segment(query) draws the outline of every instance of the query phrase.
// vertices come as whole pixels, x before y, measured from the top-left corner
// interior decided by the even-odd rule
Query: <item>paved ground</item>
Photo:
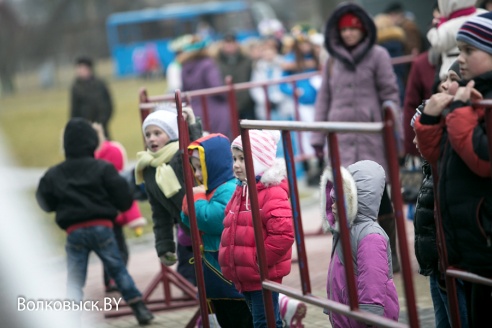
[[[72,326],[62,312],[29,312],[11,311],[19,296],[34,299],[62,299],[65,280],[65,262],[63,257],[53,256],[53,251],[42,230],[36,224],[36,215],[32,209],[35,204],[34,199],[26,199],[25,194],[26,189],[32,189],[37,183],[42,170],[21,170],[10,159],[0,137],[0,175],[5,178],[0,187],[0,196],[5,205],[2,221],[4,227],[7,219],[15,218],[8,230],[4,229],[0,241],[0,278],[0,287],[2,291],[0,313],[1,317],[14,322],[8,327],[63,327]],[[159,271],[159,265],[154,249],[152,235],[148,235],[130,242],[130,253],[129,270],[140,290],[144,291]],[[314,295],[325,297],[326,277],[331,247],[331,235],[321,235],[306,238],[306,245],[312,290]],[[301,204],[304,232],[316,232],[320,225],[317,188],[305,188],[300,181],[304,197]],[[428,282],[413,269],[418,308],[422,327],[434,327],[432,307],[428,287]],[[118,293],[104,294],[102,279],[102,268],[100,262],[95,256],[91,256],[85,292],[85,298],[89,300],[101,300],[106,296],[119,297]],[[122,328],[138,326],[132,315],[104,319],[104,312],[84,312],[83,317],[83,327],[98,328],[115,327]],[[197,310],[195,306],[189,308],[155,312],[156,318],[151,327],[184,327]],[[330,327],[327,318],[319,308],[309,305],[304,323],[306,327]],[[400,297],[401,312],[400,321],[406,323],[406,312],[405,299],[400,275],[396,274],[395,279]],[[291,274],[284,279],[284,284],[296,288],[300,286],[298,265],[294,262]],[[413,251],[413,223],[407,220],[407,233],[410,251]],[[160,286],[152,296],[153,299],[162,299],[162,290]],[[181,292],[173,288],[173,295],[180,296]],[[415,258],[412,253],[413,268],[417,268]],[[2,315],[3,310],[10,315]]]

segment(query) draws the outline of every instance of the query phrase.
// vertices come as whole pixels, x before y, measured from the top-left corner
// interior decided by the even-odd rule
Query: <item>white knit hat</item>
[[[143,123],[142,128],[143,134],[145,134],[145,130],[148,126],[153,125],[157,126],[161,129],[169,136],[170,140],[175,140],[179,138],[179,134],[176,109],[171,107],[162,108],[162,106],[159,106],[156,111],[153,112],[146,117]]]
[[[250,139],[255,175],[260,175],[273,165],[276,157],[277,145],[280,139],[280,131],[276,130],[250,130],[249,135]],[[237,136],[231,144],[231,148],[236,148],[243,151],[241,136]]]

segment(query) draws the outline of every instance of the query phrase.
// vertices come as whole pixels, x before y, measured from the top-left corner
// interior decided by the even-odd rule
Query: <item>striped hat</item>
[[[462,25],[457,34],[456,40],[464,42],[485,52],[492,54],[492,12],[488,12],[483,14],[469,18],[466,22]]]
[[[411,120],[411,127],[414,127],[415,123],[415,122],[420,115],[421,117],[422,112],[417,108],[415,113]]]
[[[255,175],[260,175],[273,165],[276,157],[277,145],[280,139],[280,131],[276,130],[250,130],[249,134],[251,145],[252,153]],[[231,144],[232,149],[236,148],[243,151],[241,136],[237,136]]]

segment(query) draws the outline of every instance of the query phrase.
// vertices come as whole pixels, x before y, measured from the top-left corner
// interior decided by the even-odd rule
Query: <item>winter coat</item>
[[[296,81],[296,89],[300,90],[300,94],[298,100],[300,104],[305,105],[314,105],[316,100],[317,92],[316,86],[311,83],[311,79],[304,79]],[[283,83],[279,85],[280,89],[284,94],[288,96],[293,97],[294,89],[291,83]],[[301,71],[284,71],[283,76],[289,76],[294,74],[298,74],[312,72],[316,69],[305,69]],[[287,63],[293,63],[296,59],[294,53],[289,53],[284,56],[284,61]],[[313,59],[313,55],[305,55],[304,58],[306,60]]]
[[[105,161],[94,159],[94,152],[99,142],[95,131],[87,120],[80,118],[74,118],[69,121],[65,129],[64,136],[65,161],[49,169],[40,180],[36,193],[38,203],[42,209],[48,212],[56,211],[56,223],[65,230],[76,224],[82,224],[92,221],[106,221],[105,225],[111,226],[118,212],[129,210],[133,200],[126,180],[120,176],[113,165]]]
[[[283,71],[280,65],[280,56],[270,62],[260,58],[255,66],[252,73],[251,82],[261,82],[279,79],[283,76]],[[256,118],[264,120],[267,116],[265,102],[265,94],[263,88],[260,87],[250,88],[250,94],[255,102],[256,114]],[[279,106],[284,99],[284,95],[281,91],[278,85],[272,85],[267,88],[269,102],[270,101],[272,109]]]
[[[71,89],[71,108],[70,117],[81,117],[93,122],[101,123],[105,128],[111,117],[113,110],[112,100],[106,84],[98,78],[94,76],[86,80],[84,79],[76,79]]]
[[[214,60],[210,57],[197,56],[189,58],[182,62],[182,91],[190,91],[215,87],[224,85],[220,70]],[[223,93],[218,95],[210,96],[206,97],[208,119],[207,123],[205,119],[200,97],[194,97],[191,101],[191,105],[194,111],[195,115],[202,118],[204,129],[211,133],[221,133],[232,139],[232,137],[230,109],[226,98]]]
[[[343,187],[350,234],[350,242],[352,249],[352,257],[360,309],[375,314],[394,320],[398,320],[399,310],[398,294],[393,280],[391,249],[389,245],[389,238],[376,221],[381,200],[385,185],[385,173],[381,166],[372,161],[361,161],[349,166],[348,169],[342,168]],[[323,214],[323,224],[326,229],[327,225],[333,233],[333,249],[328,273],[327,286],[327,295],[330,300],[349,305],[349,301],[339,227],[332,212],[330,192],[333,186],[332,168],[327,168],[322,175],[321,186],[321,210]],[[333,327],[367,327],[363,323],[334,312],[328,312]]]
[[[338,6],[327,23],[325,35],[325,45],[334,60],[330,65],[330,58],[322,74],[322,83],[317,96],[315,108],[315,121],[321,122],[326,121],[333,122],[337,121],[350,122],[381,122],[383,118],[382,103],[389,100],[399,105],[398,86],[389,55],[385,49],[375,44],[376,36],[375,25],[367,13],[360,7],[352,2],[347,4]],[[380,134],[343,133],[337,135],[339,144],[342,165],[347,166],[359,160],[366,159],[377,161],[386,171],[387,165],[385,156],[383,139]],[[367,33],[366,37],[350,52],[343,46],[337,25],[340,17],[350,11],[360,18]],[[326,140],[325,133],[312,132],[311,142],[312,146],[323,146]]]
[[[158,257],[163,255],[167,252],[175,252],[176,248],[174,240],[174,225],[180,222],[180,214],[182,205],[182,201],[185,194],[185,189],[182,155],[178,150],[168,164],[173,170],[182,188],[173,196],[169,198],[165,197],[158,185],[155,178],[156,174],[156,168],[148,165],[143,171],[143,175],[145,183],[145,187],[151,207],[154,226],[153,227],[155,238],[155,245]],[[197,140],[202,134],[200,123],[196,123],[189,126],[190,140]],[[176,139],[169,142],[178,142]]]
[[[415,247],[415,252],[417,260],[419,264],[419,273],[425,276],[429,276],[438,271],[438,256],[436,234],[436,228],[434,214],[434,200],[433,179],[429,162],[424,162],[422,169],[424,178],[418,194],[414,217]]]
[[[477,9],[472,13],[460,14],[460,11],[467,8],[474,8],[476,0],[438,0],[439,8],[441,16],[447,18],[447,20],[438,26],[430,29],[427,33],[427,38],[430,44],[435,51],[440,52],[442,61],[439,73],[439,77],[442,81],[446,78],[449,68],[459,55],[459,50],[457,47],[456,35],[461,26],[472,16],[487,12],[482,9]]]
[[[449,264],[474,273],[492,277],[492,185],[490,181],[491,167],[483,108],[474,109],[468,104],[456,100],[450,105],[448,114],[437,117],[427,115],[423,113],[415,122],[415,127],[422,155],[437,169],[439,180],[438,191],[439,209],[441,214],[445,236]],[[492,99],[492,71],[474,78],[476,89],[487,99]]]
[[[202,232],[202,239],[206,258],[208,252],[217,252],[219,248],[221,235],[224,228],[223,222],[225,215],[225,209],[233,194],[236,187],[233,172],[233,162],[229,140],[222,135],[212,134],[201,138],[191,143],[188,147],[189,152],[197,150],[199,155],[203,177],[204,177],[203,185],[206,189],[206,193],[198,193],[194,195],[194,201],[196,217],[199,230]],[[188,207],[186,195],[183,200],[183,211],[181,215],[184,224],[189,227]],[[220,270],[218,263],[213,263],[216,269]]]
[[[405,153],[416,156],[420,155],[413,142],[415,134],[414,130],[410,124],[411,120],[415,113],[417,107],[421,105],[424,100],[429,99],[432,94],[432,89],[436,68],[430,63],[428,58],[429,52],[425,52],[417,56],[414,60],[413,60],[408,78],[404,104],[403,115],[404,139]]]
[[[291,206],[290,206],[285,167],[280,161],[276,161],[274,166],[265,171],[257,183],[258,197],[268,269],[268,279],[281,284],[283,277],[290,273],[292,248],[294,237]],[[261,290],[261,285],[252,218],[251,205],[249,199],[249,192],[247,184],[237,185],[231,200],[226,208],[226,214],[219,252],[219,262],[223,275],[234,283],[239,292]]]
[[[224,81],[227,76],[232,76],[232,82],[235,83],[249,82],[251,79],[253,65],[251,59],[242,53],[240,52],[233,55],[228,55],[220,51],[216,59]],[[248,114],[254,114],[254,103],[248,91],[249,90],[236,91],[237,110],[238,110],[241,117]],[[253,119],[255,117],[247,117]]]

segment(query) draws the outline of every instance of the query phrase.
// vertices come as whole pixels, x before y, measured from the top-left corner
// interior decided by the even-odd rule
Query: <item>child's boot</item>
[[[302,319],[305,317],[307,310],[306,304],[302,302],[292,298],[290,298],[282,294],[279,294],[279,303],[280,313],[282,320],[286,323],[286,327],[293,328],[304,328],[304,325],[302,323]]]
[[[150,324],[154,317],[152,313],[150,312],[145,304],[142,300],[140,300],[129,304],[140,326],[141,325],[146,325]]]

